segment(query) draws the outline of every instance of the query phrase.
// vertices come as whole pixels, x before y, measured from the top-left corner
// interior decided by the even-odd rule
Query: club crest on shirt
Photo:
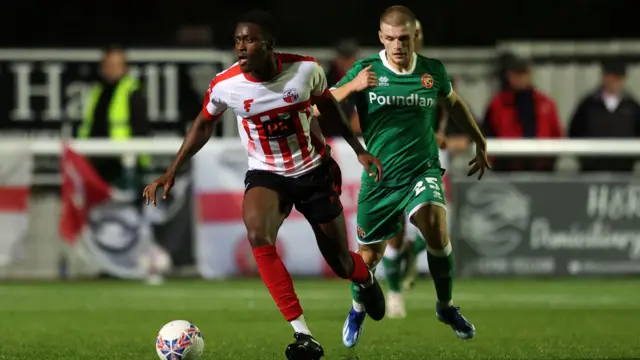
[[[283,100],[287,103],[295,103],[297,102],[299,98],[299,94],[296,89],[288,89],[284,91],[283,96]]]
[[[424,87],[428,89],[432,88],[434,83],[434,81],[431,75],[429,74],[424,74],[421,79],[421,82]]]

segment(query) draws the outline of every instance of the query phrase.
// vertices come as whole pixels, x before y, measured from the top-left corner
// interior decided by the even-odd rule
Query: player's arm
[[[339,82],[330,88],[330,91],[334,98],[339,102],[343,101],[352,94],[363,90],[372,86],[377,86],[377,78],[375,73],[370,70],[371,66],[364,67],[361,63],[356,62],[352,68],[347,73]],[[314,114],[318,117],[321,113],[317,107],[317,106],[314,106]]]
[[[469,162],[471,168],[468,173],[468,176],[478,173],[478,179],[482,178],[486,168],[491,169],[488,159],[486,146],[486,141],[473,116],[467,104],[451,89],[449,94],[446,98],[446,104],[448,104],[450,114],[455,123],[466,133],[476,145],[476,157]]]
[[[213,133],[215,122],[223,113],[226,109],[226,105],[217,95],[218,90],[215,89],[216,79],[214,78],[205,96],[203,108],[199,115],[197,116],[187,134],[174,160],[165,173],[149,185],[144,188],[143,195],[146,204],[157,205],[157,190],[163,188],[162,198],[166,199],[173,185],[177,170],[181,167],[206,144],[211,137]]]
[[[216,81],[214,78],[204,98],[202,109],[194,121],[191,127],[187,133],[182,145],[167,172],[174,174],[180,168],[201,149],[208,142],[212,135],[216,121],[222,116],[227,107],[225,103],[220,99],[219,88],[216,88]]]
[[[371,65],[365,67],[360,63],[356,63],[348,73],[341,79],[339,83],[332,87],[330,90],[335,99],[339,102],[341,102],[353,93],[359,92],[371,87],[377,86],[377,76],[375,72],[371,71]]]
[[[367,170],[369,174],[373,174],[370,167],[372,164],[377,168],[376,181],[382,179],[382,168],[379,160],[368,153],[357,138],[352,130],[348,119],[342,110],[339,104],[327,87],[327,80],[322,68],[318,65],[315,70],[312,81],[312,90],[311,94],[314,98],[314,104],[322,115],[322,120],[319,124],[323,133],[335,133],[340,134],[351,147],[357,155],[360,162]]]
[[[453,120],[464,132],[468,134],[472,141],[478,145],[486,145],[486,141],[475,119],[468,106],[453,89],[452,90],[449,84],[449,89],[448,93],[445,97],[445,104]]]
[[[323,132],[340,134],[349,144],[358,155],[366,152],[366,151],[351,129],[350,122],[340,107],[339,103],[334,97],[331,92],[327,91],[323,96],[317,98],[315,101],[317,107],[322,116],[323,121],[320,122],[320,126]]]
[[[444,80],[442,85],[439,90],[439,95],[443,96],[445,105],[448,109],[449,113],[454,121],[464,132],[468,134],[471,139],[476,145],[476,157],[470,161],[468,165],[472,166],[468,173],[469,176],[479,172],[478,179],[481,179],[484,174],[486,168],[491,168],[487,158],[486,143],[484,136],[479,128],[473,115],[468,106],[453,89],[443,64],[441,68],[440,74]]]
[[[174,160],[168,170],[171,173],[175,173],[180,168],[204,146],[212,136],[215,122],[208,120],[201,112],[195,119],[191,127],[187,133],[183,142]]]

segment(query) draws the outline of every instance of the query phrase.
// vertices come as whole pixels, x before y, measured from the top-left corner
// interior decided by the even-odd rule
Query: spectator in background
[[[506,73],[507,87],[494,96],[490,103],[482,126],[485,136],[503,139],[527,139],[562,138],[562,131],[555,103],[551,98],[533,87],[531,69],[529,63],[523,59],[512,57],[506,61]],[[493,161],[493,170],[498,171],[551,171],[554,167],[555,158],[518,158],[510,157],[501,158],[497,157]]]
[[[112,46],[104,50],[100,65],[101,81],[93,87],[89,100],[85,107],[84,117],[76,136],[81,139],[96,138],[107,138],[115,140],[127,140],[133,137],[148,136],[147,105],[138,82],[127,75],[127,61],[124,49],[116,46]],[[88,158],[99,175],[111,186],[132,191],[136,194],[140,194],[143,188],[142,169],[148,165],[150,159],[146,156],[139,157],[135,168],[123,167],[122,157],[92,157]],[[97,275],[101,278],[113,278],[113,273],[103,271]],[[143,202],[136,200],[131,202],[141,207]]]
[[[357,60],[359,55],[359,44],[354,40],[350,39],[346,39],[340,42],[339,42],[335,49],[337,56],[331,63],[329,70],[326,75],[329,86],[332,86],[340,81],[353,66]],[[359,120],[355,105],[354,96],[352,95],[343,100],[340,104],[345,115],[350,119],[353,130],[357,134],[361,133],[359,126]],[[341,136],[341,134],[324,134],[330,136]]]
[[[77,137],[81,139],[94,138],[108,138],[118,140],[125,140],[133,137],[148,136],[147,110],[146,101],[139,87],[139,83],[127,75],[127,62],[124,50],[116,46],[111,46],[104,51],[100,70],[102,77],[101,81],[93,87],[89,101],[85,106],[84,118],[77,131]],[[129,188],[132,184],[121,184],[124,179],[123,168],[120,157],[96,157],[89,159],[101,177],[110,184]],[[148,157],[141,157],[141,165],[146,166],[148,162]]]
[[[603,64],[602,73],[602,82],[600,87],[592,93],[586,96],[578,105],[570,122],[569,131],[569,138],[621,138],[640,137],[640,107],[636,100],[629,95],[624,89],[625,83],[626,68],[624,63],[615,61],[608,61]],[[634,157],[607,158],[583,157],[579,159],[582,171],[618,171],[629,172],[633,170],[635,162]]]

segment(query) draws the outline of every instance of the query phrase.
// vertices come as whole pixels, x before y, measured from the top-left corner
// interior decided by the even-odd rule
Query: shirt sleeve
[[[443,63],[439,62],[438,77],[442,84],[439,89],[438,95],[449,98],[453,94],[453,90],[451,80]]]
[[[328,89],[328,84],[326,76],[323,69],[319,64],[314,62],[312,74],[311,89],[311,95],[314,97],[322,97],[327,95],[329,90]]]
[[[331,89],[336,89],[341,87],[353,80],[364,67],[360,62],[356,62],[353,66],[341,80],[336,84],[331,87]]]
[[[220,88],[220,85],[216,78],[214,77],[210,84],[208,89],[204,97],[202,109],[202,113],[207,120],[215,121],[219,119],[227,108],[227,104],[222,96],[223,95]]]

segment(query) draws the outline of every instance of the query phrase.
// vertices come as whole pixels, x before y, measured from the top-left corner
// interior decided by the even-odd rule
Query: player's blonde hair
[[[417,19],[414,13],[408,8],[404,6],[400,5],[396,5],[388,8],[384,11],[380,17],[380,25],[385,24],[392,26],[401,26],[409,24],[411,27],[415,27]]]

